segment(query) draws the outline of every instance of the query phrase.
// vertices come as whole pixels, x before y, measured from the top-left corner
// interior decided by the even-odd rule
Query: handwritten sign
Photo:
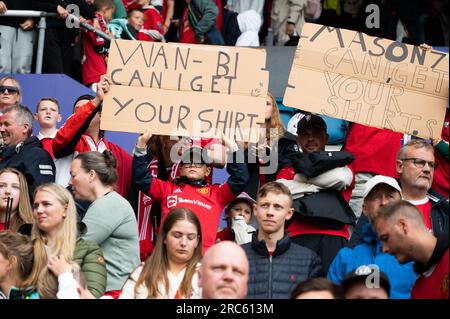
[[[154,134],[188,136],[219,137],[223,134],[240,141],[255,141],[258,137],[259,124],[264,122],[265,106],[268,87],[268,71],[265,71],[266,54],[264,50],[257,49],[196,45],[174,44],[118,40],[113,40],[111,44],[108,69],[113,84],[110,91],[105,97],[100,127],[105,130],[122,131],[141,133],[149,126]]]
[[[414,46],[385,39],[372,37],[362,33],[314,24],[305,24],[292,67],[283,102],[285,105],[370,126],[389,129],[426,138],[440,138],[449,94],[448,54],[425,47]]]

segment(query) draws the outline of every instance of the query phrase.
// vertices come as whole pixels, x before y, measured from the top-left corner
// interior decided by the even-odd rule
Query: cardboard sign
[[[220,137],[223,132],[231,138],[241,141],[256,141],[259,124],[264,122],[266,98],[268,87],[268,71],[265,71],[266,54],[264,50],[256,49],[198,45],[193,45],[117,40],[112,40],[107,68],[113,83],[110,91],[105,97],[101,120],[101,129],[108,130],[140,133],[149,127],[154,134],[186,136]]]
[[[292,67],[283,102],[287,106],[346,120],[370,126],[389,129],[426,138],[440,138],[449,94],[448,54],[425,47],[418,47],[380,38],[372,37],[362,33],[314,24],[305,24]]]

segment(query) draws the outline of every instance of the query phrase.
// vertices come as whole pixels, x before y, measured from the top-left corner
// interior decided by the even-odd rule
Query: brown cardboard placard
[[[111,90],[105,97],[101,121],[101,129],[108,130],[134,132],[142,132],[149,126],[154,134],[214,137],[221,137],[221,131],[207,128],[217,126],[227,135],[237,140],[246,141],[258,139],[250,132],[259,128],[258,123],[264,122],[264,113],[269,80],[268,71],[265,70],[266,56],[265,50],[260,49],[150,42],[113,40],[110,49],[108,65],[108,72],[113,83]],[[178,115],[183,120],[178,123]]]
[[[301,109],[370,126],[389,129],[426,138],[436,138],[440,137],[449,95],[448,54],[426,47],[413,46],[385,39],[373,37],[359,32],[306,23],[302,31],[302,36],[299,42],[283,101],[284,105]]]
[[[264,96],[258,98],[247,96],[205,93],[199,94],[195,92],[173,91],[141,87],[132,87],[117,85],[112,85],[110,91],[103,101],[107,108],[102,110],[102,130],[123,131],[139,133],[150,127],[155,133],[163,135],[182,136],[222,137],[222,131],[226,136],[239,141],[257,141],[259,132],[260,124],[264,122],[265,110],[259,106],[267,100]]]

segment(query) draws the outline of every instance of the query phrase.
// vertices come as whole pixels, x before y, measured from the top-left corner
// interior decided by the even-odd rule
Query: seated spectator
[[[3,112],[3,109],[18,103],[21,101],[21,88],[19,82],[14,78],[10,76],[7,76],[0,79],[0,117]]]
[[[244,250],[237,244],[229,241],[225,241],[214,245],[207,251],[198,270],[199,286],[202,290],[202,299],[245,299],[247,292],[247,285],[249,277],[249,264]]]
[[[222,36],[216,25],[216,21],[218,18],[219,10],[214,1],[206,0],[185,0],[187,7],[184,12],[183,16],[181,20],[179,39],[181,43],[220,45],[224,45],[224,41]]]
[[[198,285],[197,270],[198,265],[202,257],[202,243],[200,222],[192,211],[182,208],[177,208],[170,211],[161,228],[161,232],[158,235],[155,249],[145,263],[134,270],[125,284],[119,299],[196,299],[200,297],[200,293]]]
[[[138,189],[156,201],[161,203],[162,223],[171,209],[181,207],[191,209],[199,219],[202,229],[203,253],[215,243],[222,210],[230,201],[240,194],[248,181],[248,171],[245,163],[238,163],[234,161],[230,161],[227,166],[227,171],[231,177],[221,185],[212,185],[207,179],[211,172],[210,161],[206,159],[201,148],[195,146],[183,152],[181,159],[181,177],[173,181],[163,181],[151,175],[148,168],[153,155],[147,151],[147,143],[152,136],[148,128],[138,139],[134,150],[133,167],[133,177]],[[242,150],[240,150],[235,142],[224,137],[225,144],[230,150],[229,158],[243,158]]]
[[[109,45],[103,38],[86,29],[83,29],[83,33],[84,53],[81,67],[83,84],[90,87],[94,91],[96,91],[96,86],[102,75],[106,73],[106,67]],[[114,0],[97,0],[94,2],[95,8],[95,18],[99,23],[101,31],[106,32],[107,30],[107,25],[112,18],[115,8]],[[88,23],[92,25],[94,24],[93,20],[88,20]]]
[[[117,191],[121,196],[126,197],[129,191],[131,183],[131,168],[132,158],[127,152],[117,145],[107,140],[104,136],[104,131],[100,130],[100,117],[103,97],[105,92],[109,90],[108,78],[104,76],[98,86],[96,96],[86,95],[80,96],[75,102],[73,110],[74,114],[68,118],[64,125],[59,129],[53,141],[52,147],[54,152],[55,160],[55,164],[57,168],[56,182],[66,187],[69,183],[70,175],[70,166],[75,155],[81,153],[89,151],[97,151],[102,152],[107,149],[112,151],[118,163],[117,169],[118,171]]]
[[[299,120],[297,127],[297,142],[302,151],[291,155],[287,160],[283,159],[285,167],[280,170],[277,175],[278,180],[289,187],[293,197],[296,210],[292,221],[287,228],[293,242],[299,245],[309,248],[317,253],[321,258],[325,272],[340,249],[346,245],[349,237],[349,225],[353,223],[355,219],[354,215],[348,204],[352,188],[353,178],[352,170],[350,165],[353,160],[353,156],[346,152],[324,152],[328,137],[326,123],[321,117],[313,114],[307,114]]]
[[[35,118],[39,125],[40,130],[37,136],[43,145],[43,148],[53,157],[53,151],[52,144],[53,140],[56,135],[57,131],[57,125],[61,120],[61,115],[59,102],[55,98],[49,97],[41,98],[37,104]]]
[[[80,224],[80,230],[77,229],[77,221],[75,203],[70,193],[60,185],[52,183],[43,185],[37,188],[34,203],[34,222],[32,232],[32,238],[34,242],[34,264],[32,276],[32,281],[39,292],[40,297],[53,299],[57,298],[58,285],[57,278],[49,267],[53,257],[57,256],[68,262],[74,262],[78,264],[86,275],[88,288],[95,297],[99,298],[104,294],[106,285],[106,269],[101,250],[95,242],[81,239],[85,226]]]
[[[235,46],[250,47],[260,47],[259,36],[259,31],[261,27],[262,23],[261,17],[256,11],[252,10],[248,10],[241,13],[237,15],[237,20],[241,34],[237,39]]]
[[[33,244],[30,238],[27,236],[9,231],[0,231],[0,299],[39,299],[39,295],[32,285],[30,285],[28,280],[33,267]]]
[[[255,215],[259,224],[258,232],[253,234],[252,242],[242,246],[246,253],[249,261],[250,268],[247,299],[288,299],[299,282],[311,278],[323,276],[321,261],[318,255],[309,249],[291,242],[289,234],[285,232],[285,222],[292,217],[294,210],[291,206],[292,198],[288,188],[282,184],[275,182],[268,182],[258,191],[257,202],[255,206]]]
[[[0,20],[0,47],[2,52],[0,56],[0,73],[30,73],[32,64],[34,37],[34,22],[33,18],[27,17],[4,17],[2,16]],[[9,10],[29,10],[30,8],[31,0],[2,0],[0,3],[0,14],[7,12]]]
[[[139,247],[138,228],[134,212],[130,204],[113,189],[118,177],[117,170],[117,162],[110,150],[105,150],[103,154],[95,151],[81,153],[73,160],[70,171],[71,177],[70,184],[76,199],[92,201],[82,221],[87,227],[87,231],[82,237],[83,239],[96,242],[102,249],[107,272],[106,294],[116,298],[120,295],[120,291],[132,270],[140,264],[139,253]]]
[[[328,278],[337,284],[340,284],[346,274],[362,265],[375,265],[386,274],[391,284],[390,298],[395,299],[410,299],[412,286],[416,278],[411,263],[400,265],[396,259],[383,251],[381,242],[378,238],[377,234],[373,228],[373,222],[376,218],[380,209],[389,203],[401,200],[401,190],[396,180],[388,176],[377,175],[368,181],[365,185],[363,208],[363,214],[368,217],[370,223],[366,224],[363,231],[364,235],[363,242],[353,247],[346,247],[341,249],[333,261],[328,272]]]
[[[25,178],[21,172],[13,168],[0,169],[0,231],[9,229],[15,232],[19,231],[23,225],[27,224],[29,225],[33,224],[33,216],[27,183]]]
[[[217,239],[220,241],[228,240],[233,241],[240,245],[251,242],[252,235],[256,230],[251,224],[254,216],[253,211],[253,205],[257,202],[245,193],[241,193],[238,197],[229,203],[225,209],[225,218],[227,222],[227,227],[225,228],[217,234]]]
[[[284,138],[286,131],[280,115],[277,103],[272,95],[268,93],[266,99],[265,119],[264,123],[260,125],[258,144],[249,143],[245,143],[246,151],[246,157],[248,164],[250,179],[245,191],[250,197],[255,198],[258,190],[264,183],[275,180],[278,167],[279,159],[286,155],[287,151],[293,143],[296,147],[296,143],[288,140]]]
[[[426,228],[422,214],[418,208],[409,202],[402,201],[387,205],[381,209],[374,223],[375,228],[383,245],[383,251],[394,255],[401,265],[414,260],[414,272],[419,275],[413,286],[411,294],[412,299],[449,299],[449,287],[447,283],[449,276],[449,236],[448,232],[443,232],[436,236]]]
[[[376,267],[372,265],[362,265],[346,275],[341,283],[341,288],[345,299],[388,299],[390,295],[390,285],[388,277]]]
[[[55,165],[49,153],[42,148],[42,144],[37,137],[32,136],[34,120],[32,113],[27,107],[17,104],[2,110],[3,114],[0,119],[0,131],[2,135],[4,146],[0,162],[0,169],[8,167],[16,168],[26,177],[31,199],[36,187],[45,183],[54,182],[55,178]]]
[[[114,19],[109,23],[108,28],[113,34],[115,38],[119,39],[130,40],[137,40],[139,31],[141,30],[144,24],[144,14],[141,10],[137,9],[131,9],[127,14],[128,19]]]
[[[328,279],[320,277],[321,278],[311,278],[299,283],[292,293],[291,295],[291,299],[340,299],[341,297],[340,287],[336,285]]]
[[[136,2],[144,14],[144,22],[143,27],[138,34],[138,40],[147,41],[164,41],[164,36],[165,31],[164,26],[164,21],[159,11],[155,7],[151,5],[149,0],[137,0]]]

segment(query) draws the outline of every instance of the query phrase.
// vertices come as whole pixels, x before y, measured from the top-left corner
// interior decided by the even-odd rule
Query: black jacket
[[[289,299],[292,292],[299,283],[309,278],[319,277],[324,275],[322,269],[322,264],[319,256],[311,250],[291,242],[290,237],[288,233],[278,242],[272,256],[269,255],[265,241],[258,241],[257,236],[257,232],[252,237],[252,242],[242,245],[247,255],[250,267],[247,298],[250,299]]]
[[[41,141],[36,136],[32,136],[15,146],[3,148],[0,164],[0,169],[8,167],[16,168],[17,169],[24,174],[28,184],[30,195],[30,199],[32,199],[36,187],[45,183],[50,183],[55,181],[55,166],[51,157],[47,151],[43,149]]]

